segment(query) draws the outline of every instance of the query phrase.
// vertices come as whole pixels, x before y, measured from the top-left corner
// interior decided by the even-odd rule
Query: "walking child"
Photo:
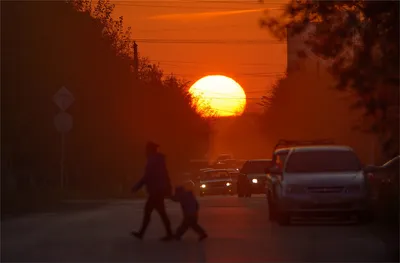
[[[183,215],[183,219],[180,225],[177,229],[175,236],[176,240],[180,240],[181,238],[189,228],[191,228],[198,233],[199,237],[199,241],[201,241],[208,237],[205,231],[198,223],[198,217],[199,205],[193,192],[194,183],[192,181],[188,181],[181,186],[176,187],[174,196],[171,197],[172,200],[181,204]]]

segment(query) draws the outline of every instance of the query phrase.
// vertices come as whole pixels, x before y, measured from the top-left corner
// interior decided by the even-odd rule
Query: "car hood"
[[[335,185],[336,186],[354,184],[361,183],[364,179],[363,172],[351,172],[329,173],[331,172],[323,173],[288,173],[284,175],[284,181],[289,184],[295,184],[311,186],[331,186]]]
[[[226,179],[220,179],[204,180],[200,180],[200,183],[204,183],[219,182],[232,182],[232,179],[228,178],[224,178]]]

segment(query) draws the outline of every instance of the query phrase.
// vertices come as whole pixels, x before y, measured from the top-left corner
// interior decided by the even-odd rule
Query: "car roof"
[[[276,154],[284,152],[288,152],[294,147],[289,147],[285,148],[279,148],[274,151],[274,154]]]
[[[392,159],[388,161],[384,164],[383,163],[382,167],[390,166],[391,164],[399,161],[400,156],[397,156]]]
[[[272,159],[250,159],[252,160],[247,160],[247,162],[261,162],[272,161]]]
[[[211,170],[215,170],[212,168],[202,168],[204,169],[200,169],[200,172],[210,171]]]
[[[304,146],[292,147],[293,152],[300,152],[319,151],[353,151],[353,149],[352,148],[348,146],[330,145],[319,145],[317,146]]]
[[[223,172],[221,171],[225,172],[228,172],[228,169],[208,169],[210,170],[206,170],[202,172],[209,172],[213,171],[214,173],[214,171],[219,172]]]

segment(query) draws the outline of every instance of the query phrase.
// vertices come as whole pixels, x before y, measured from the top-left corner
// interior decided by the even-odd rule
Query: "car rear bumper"
[[[201,188],[200,190],[200,194],[204,195],[209,194],[229,194],[234,192],[233,189],[233,187],[228,187],[224,186],[226,187],[213,187]]]

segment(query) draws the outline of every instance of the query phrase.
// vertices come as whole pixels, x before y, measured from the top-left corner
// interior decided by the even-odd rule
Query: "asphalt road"
[[[201,212],[200,223],[208,232],[210,238],[199,243],[194,233],[189,230],[182,240],[164,243],[157,240],[165,234],[157,214],[153,214],[151,225],[143,241],[136,240],[129,235],[130,231],[139,227],[141,220],[144,201],[113,201],[104,206],[90,210],[64,213],[59,212],[27,216],[2,222],[1,243],[2,262],[20,261],[63,262],[83,262],[96,261],[119,262],[281,262],[313,262],[317,261],[356,262],[378,262],[387,261],[387,254],[383,242],[371,232],[369,227],[352,224],[296,224],[286,227],[268,221],[268,214],[265,197],[259,196],[245,199],[227,196],[200,197]],[[167,201],[167,207],[174,229],[182,219],[179,204]]]

